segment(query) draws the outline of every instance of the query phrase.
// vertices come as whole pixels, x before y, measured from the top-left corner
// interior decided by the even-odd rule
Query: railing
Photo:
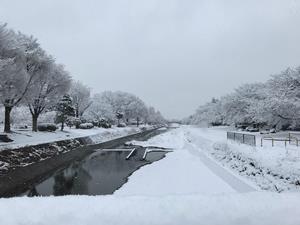
[[[256,146],[256,136],[254,135],[241,133],[233,132],[227,132],[227,139],[235,141],[240,143],[249,145],[254,146]]]
[[[249,145],[254,146],[256,146],[256,136],[251,134],[240,133],[236,132],[227,132],[227,138],[228,140],[232,140],[240,143]],[[276,138],[274,137],[262,137],[261,140],[260,146],[263,147],[264,143],[264,141],[270,141],[272,145],[272,147],[274,147],[276,142],[284,142],[285,147],[287,147],[287,144],[292,145],[294,145],[298,147],[300,143],[300,138],[293,136],[293,133],[289,133],[288,137],[284,138],[286,137],[279,138],[281,137]]]
[[[285,147],[287,147],[287,143],[291,145],[291,144],[295,143],[295,144],[298,148],[299,144],[299,139],[295,137],[291,136],[290,132],[289,135],[287,138],[279,138],[269,137],[265,137],[261,138],[261,147],[263,147],[263,142],[264,140],[268,141],[272,141],[271,142],[273,148],[275,144],[275,142],[284,142]]]

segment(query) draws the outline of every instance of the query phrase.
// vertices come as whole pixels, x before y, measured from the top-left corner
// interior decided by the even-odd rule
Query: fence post
[[[234,133],[234,142],[236,139],[236,133]]]
[[[291,133],[289,131],[289,144],[291,144]]]
[[[285,149],[287,146],[287,140],[285,140]]]
[[[244,145],[245,142],[245,134],[242,135],[242,141]]]
[[[261,138],[261,147],[263,147],[263,138]]]
[[[254,146],[256,146],[256,136],[254,134]]]
[[[274,139],[272,137],[272,147],[274,147]]]

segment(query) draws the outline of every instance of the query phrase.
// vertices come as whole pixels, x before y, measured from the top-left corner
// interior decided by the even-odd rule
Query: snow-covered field
[[[194,128],[188,128],[188,135],[193,143],[201,147],[201,150],[218,161],[223,165],[235,171],[258,185],[261,189],[281,192],[284,191],[300,191],[300,148],[293,145],[288,145],[285,147],[283,143],[277,143],[273,148],[270,143],[266,144],[262,147],[259,145],[254,147],[226,140],[226,128]]]
[[[279,193],[261,190],[260,182],[247,175],[237,171],[230,162],[235,162],[248,167],[249,161],[238,159],[227,160],[227,155],[232,156],[239,153],[245,158],[250,157],[255,158],[264,167],[273,167],[272,161],[265,165],[265,160],[283,159],[284,155],[274,153],[271,158],[268,147],[260,149],[227,142],[225,129],[203,129],[194,127],[184,126],[152,138],[148,141],[142,142],[133,141],[133,143],[145,146],[156,146],[173,149],[173,152],[167,154],[165,159],[143,167],[132,175],[127,183],[112,196],[76,196],[36,198],[16,198],[0,200],[0,224],[11,225],[19,224],[60,225],[128,224],[132,225],[153,224],[194,224],[235,225],[245,224],[252,225],[270,225],[279,224],[296,225],[300,224],[300,196],[299,192]],[[262,153],[254,154],[261,151],[267,151],[266,156]],[[294,169],[294,164],[290,164],[290,171]],[[258,180],[264,180],[262,175]],[[294,160],[295,166],[298,161]]]
[[[300,147],[288,144],[286,148],[283,143],[277,143],[273,148],[270,143],[266,144],[262,147],[259,145],[254,147],[226,140],[226,131],[231,128],[226,127],[214,128],[203,128],[187,126],[168,133],[154,138],[145,143],[134,142],[134,144],[149,145],[157,145],[157,143],[163,143],[164,147],[168,147],[182,149],[188,149],[201,158],[206,158],[205,162],[217,161],[217,164],[229,169],[233,173],[240,175],[245,179],[258,186],[258,189],[275,191],[279,192],[286,191],[300,191]],[[183,148],[184,140],[189,143],[190,147],[186,146]],[[282,133],[279,135],[288,135]]]
[[[141,127],[131,126],[133,127],[129,127],[119,128],[115,127],[108,129],[101,128],[85,129],[84,130],[80,129],[75,129],[65,128],[65,131],[58,130],[55,132],[43,132],[21,131],[16,131],[8,136],[15,142],[7,143],[0,142],[0,149],[6,149],[22,147],[30,145],[34,145],[69,139],[76,138],[85,137],[90,136],[95,143],[103,142],[109,140],[130,134],[136,133],[141,131]]]

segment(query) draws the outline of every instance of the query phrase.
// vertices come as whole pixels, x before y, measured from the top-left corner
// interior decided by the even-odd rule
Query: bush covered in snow
[[[20,130],[23,130],[28,129],[28,125],[26,124],[21,124],[14,127],[18,129]]]
[[[57,127],[55,124],[47,123],[43,124],[39,124],[38,126],[38,130],[41,131],[45,131],[52,132],[56,131]]]
[[[125,127],[128,126],[124,123],[120,123],[116,126],[118,127],[122,127],[120,128]]]
[[[104,128],[106,128],[107,129],[112,127],[111,123],[108,123],[110,122],[104,119],[101,119],[99,122],[98,126]]]
[[[95,126],[91,123],[82,123],[84,124],[80,124],[79,127],[81,129],[91,129]]]
[[[72,117],[68,117],[66,121],[67,126],[71,127],[75,126],[76,128],[80,128],[79,127],[82,122],[80,118]]]

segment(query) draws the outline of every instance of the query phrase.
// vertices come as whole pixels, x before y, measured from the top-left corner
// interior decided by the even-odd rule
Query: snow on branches
[[[300,67],[296,68],[289,68],[276,75],[272,75],[268,81],[264,83],[260,83],[246,84],[238,88],[232,93],[199,107],[196,113],[185,120],[185,122],[195,124],[205,123],[208,124],[224,124],[233,125],[245,123],[246,124],[258,124],[272,127],[276,126],[280,128],[285,127],[285,128],[289,127],[292,129],[300,125]]]

